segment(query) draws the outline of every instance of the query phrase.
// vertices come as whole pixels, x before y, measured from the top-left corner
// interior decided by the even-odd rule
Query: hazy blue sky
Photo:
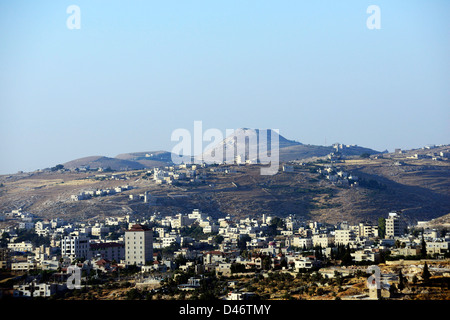
[[[366,146],[377,150],[420,147],[429,144],[450,144],[450,1],[397,1],[393,0],[317,1],[208,0],[202,1],[22,1],[0,1],[0,173],[13,173],[19,170],[30,171],[90,155],[115,156],[120,153],[165,149],[170,151],[176,143],[170,141],[171,132],[178,128],[193,129],[193,120],[202,120],[204,128],[230,129],[239,127],[280,129],[280,135],[308,144],[330,144],[337,142]],[[368,6],[373,4],[381,7],[381,30],[369,30],[366,25]],[[66,25],[68,5],[77,4],[81,11],[81,29],[70,30]]]

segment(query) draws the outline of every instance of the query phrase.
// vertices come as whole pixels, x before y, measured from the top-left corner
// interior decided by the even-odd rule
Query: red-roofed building
[[[101,259],[95,262],[95,268],[100,269],[104,271],[108,271],[110,267],[110,261],[105,259]]]
[[[113,260],[119,262],[125,258],[125,244],[121,243],[113,242],[108,242],[104,243],[90,243],[90,256],[96,258],[101,258],[113,261]]]

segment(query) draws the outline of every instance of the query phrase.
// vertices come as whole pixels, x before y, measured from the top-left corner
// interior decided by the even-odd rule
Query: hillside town
[[[193,299],[204,298],[230,300],[259,299],[299,299],[303,297],[330,299],[412,299],[425,290],[412,290],[405,283],[417,285],[439,278],[441,291],[448,294],[450,274],[449,251],[450,235],[445,228],[429,228],[426,221],[408,226],[400,212],[389,212],[380,216],[377,225],[367,223],[351,224],[343,221],[335,226],[294,216],[280,217],[263,215],[257,218],[235,219],[229,216],[215,219],[198,209],[166,217],[157,212],[146,216],[131,213],[122,217],[110,217],[94,222],[67,222],[60,218],[45,220],[19,209],[5,214],[6,218],[17,223],[0,230],[0,298],[44,297],[50,299],[76,299],[81,297],[103,299]],[[368,266],[381,266],[380,280],[382,285],[373,291],[364,284],[370,275]],[[286,283],[285,287],[276,287],[274,282]],[[360,279],[359,283],[352,283],[356,279]]]

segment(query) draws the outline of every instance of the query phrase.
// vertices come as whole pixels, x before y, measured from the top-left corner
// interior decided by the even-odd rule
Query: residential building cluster
[[[116,194],[120,193],[127,190],[131,190],[133,186],[125,185],[123,186],[119,186],[114,188],[110,188],[91,190],[81,191],[79,194],[71,195],[71,200],[73,201],[77,201],[90,199],[94,197],[99,197]]]
[[[328,180],[332,183],[336,185],[347,186],[357,186],[359,178],[355,175],[342,170],[338,167],[336,167],[332,164],[327,164],[322,168],[317,169],[317,172],[323,177]]]
[[[379,263],[383,252],[389,251],[392,256],[416,256],[423,250],[422,245],[426,243],[426,254],[438,257],[448,256],[450,239],[449,235],[442,237],[437,230],[426,229],[421,237],[410,234],[401,213],[392,211],[385,220],[384,237],[379,236],[381,231],[378,225],[363,223],[351,225],[345,222],[335,225],[322,224],[316,221],[308,221],[292,216],[282,218],[264,215],[252,218],[234,219],[228,216],[216,219],[196,209],[189,213],[180,213],[174,216],[164,216],[158,213],[154,213],[144,218],[137,218],[131,214],[121,217],[108,217],[103,221],[92,223],[68,223],[62,219],[38,220],[31,214],[17,210],[7,214],[21,219],[16,226],[0,230],[2,245],[0,252],[0,268],[15,272],[25,272],[38,269],[55,271],[63,279],[68,279],[68,267],[75,264],[87,273],[96,270],[108,273],[132,266],[140,268],[142,272],[172,272],[176,269],[183,271],[190,269],[200,276],[206,271],[225,276],[238,272],[259,272],[265,270],[287,270],[295,272],[321,267],[327,260],[339,258],[339,250],[345,247],[351,250],[351,263]],[[63,281],[36,282],[15,286],[13,296],[24,296],[35,294],[46,296],[65,289]],[[22,230],[49,238],[48,244],[35,245],[30,241],[18,241]],[[195,288],[198,283],[192,278],[182,289]],[[185,233],[192,229],[198,233]],[[181,257],[184,262],[179,263]]]
[[[155,168],[147,173],[153,173],[153,179],[156,184],[178,184],[197,183],[202,182],[206,178],[206,174],[205,170],[200,170],[206,167],[206,164],[179,164],[181,165],[168,166],[164,168]]]

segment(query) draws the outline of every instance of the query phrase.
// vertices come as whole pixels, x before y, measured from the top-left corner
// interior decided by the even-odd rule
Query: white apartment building
[[[195,209],[191,212],[193,213],[188,214],[188,218],[195,221],[200,221],[206,219],[206,215],[202,213],[199,209]]]
[[[126,263],[131,265],[135,264],[139,266],[153,261],[153,231],[148,227],[144,225],[138,224],[134,224],[130,229],[125,232],[125,259]]]
[[[162,239],[162,247],[168,247],[175,243],[180,243],[181,241],[181,237],[177,234],[166,234]]]
[[[313,247],[313,242],[311,238],[295,237],[293,237],[291,244],[292,246],[302,248],[309,249]]]
[[[22,221],[23,222],[19,222],[18,228],[21,229],[30,230],[35,228],[35,224],[34,222]]]
[[[204,233],[208,233],[217,232],[219,229],[217,225],[213,223],[209,223],[209,224],[203,226],[203,231]]]
[[[334,240],[336,245],[346,245],[354,241],[355,239],[355,235],[352,230],[348,229],[344,230],[335,230],[335,240]]]
[[[100,224],[96,223],[91,229],[91,234],[94,236],[101,236],[101,235],[106,233],[110,231],[109,227],[105,226],[102,224]]]
[[[406,224],[405,222],[399,213],[395,212],[391,212],[386,220],[386,237],[397,237],[402,236],[405,232],[406,228]]]
[[[377,237],[378,235],[378,226],[367,225],[362,223],[361,222],[358,226],[357,234],[361,237],[368,237],[366,238]]]
[[[13,251],[22,252],[32,252],[34,249],[34,247],[31,242],[25,241],[17,243],[8,243],[7,248]]]
[[[35,223],[35,230],[36,232],[42,230],[47,229],[45,228],[50,228],[51,226],[51,224],[49,223],[47,223],[43,221],[39,221]]]
[[[56,284],[36,283],[38,284],[30,283],[28,284],[18,285],[14,285],[14,289],[13,294],[14,297],[48,297],[57,292],[57,286]]]
[[[31,261],[21,261],[19,262],[12,262],[11,265],[11,270],[14,271],[28,271],[36,268],[36,263]]]
[[[294,266],[295,270],[304,269],[309,269],[313,267],[314,265],[314,261],[309,258],[307,258],[301,257],[303,258],[298,258],[294,260]]]
[[[181,214],[177,214],[171,221],[171,226],[173,229],[180,228],[190,225],[193,221],[186,215]]]
[[[354,261],[356,262],[367,261],[378,262],[380,258],[380,254],[377,252],[373,252],[370,250],[358,250],[354,253],[351,253],[351,255]]]
[[[447,252],[448,252],[449,248],[449,243],[450,242],[441,240],[442,241],[436,240],[434,241],[432,241],[426,242],[426,246],[427,254],[443,254]]]
[[[316,234],[312,236],[313,245],[314,247],[319,246],[323,248],[325,248],[334,244],[334,238],[332,235],[328,234]]]
[[[61,253],[63,257],[68,257],[71,259],[82,258],[86,259],[89,258],[89,239],[84,236],[65,236],[61,241]]]

